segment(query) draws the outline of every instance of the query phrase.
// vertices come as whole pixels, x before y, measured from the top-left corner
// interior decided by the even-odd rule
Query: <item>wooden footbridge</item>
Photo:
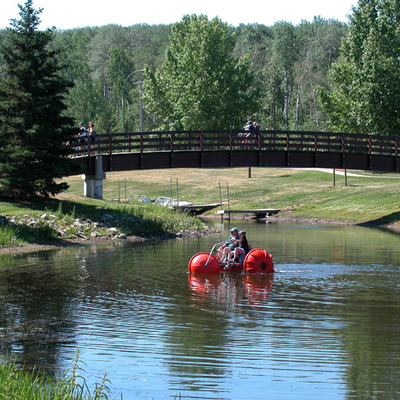
[[[84,143],[79,142],[69,145],[78,148],[74,160],[82,166],[81,174],[95,175],[96,158],[101,156],[102,171],[113,171],[176,168],[259,167],[277,167],[334,168],[398,172],[400,167],[399,156],[399,137],[338,133],[285,131],[261,131],[259,137],[249,140],[239,135],[239,131],[177,131],[173,132],[145,132],[101,134],[86,138]]]
[[[274,167],[292,167],[370,170],[392,172],[398,172],[400,167],[399,156],[399,137],[337,133],[288,131],[261,131],[257,138],[248,139],[240,135],[239,131],[177,131],[173,132],[144,132],[100,134],[85,138],[77,138],[75,142],[68,145],[75,150],[74,161],[80,165],[84,180],[84,196],[102,198],[104,172],[149,169],[185,168],[250,167]]]

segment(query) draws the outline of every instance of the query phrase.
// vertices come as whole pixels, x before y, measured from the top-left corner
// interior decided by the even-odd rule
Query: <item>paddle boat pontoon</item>
[[[188,264],[188,270],[192,273],[218,273],[225,270],[234,271],[242,271],[246,273],[270,273],[274,272],[274,266],[272,257],[266,250],[258,248],[251,249],[246,255],[240,256],[239,262],[228,262],[218,248],[227,242],[223,241],[214,245],[209,253],[203,252],[195,254],[190,260]]]

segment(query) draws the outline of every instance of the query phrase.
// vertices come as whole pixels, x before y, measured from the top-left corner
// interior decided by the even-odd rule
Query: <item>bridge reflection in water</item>
[[[261,131],[259,137],[248,139],[239,135],[239,131],[175,131],[173,132],[144,132],[100,134],[88,138],[85,146],[79,143],[81,150],[78,150],[75,158],[76,162],[82,165],[82,172],[88,174],[94,173],[96,155],[102,155],[103,171],[115,171],[166,168],[237,167],[251,166],[264,167],[344,168],[349,169],[384,171],[390,172],[399,171],[399,137],[338,133],[287,131]],[[71,147],[77,147],[75,142]]]

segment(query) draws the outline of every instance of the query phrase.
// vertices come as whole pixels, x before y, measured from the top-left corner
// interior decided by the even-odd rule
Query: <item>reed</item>
[[[14,227],[8,226],[1,227],[0,225],[0,248],[1,246],[14,245],[18,245],[22,242],[18,239],[18,231],[19,230]]]
[[[0,398],[18,400],[92,400],[109,399],[110,392],[109,381],[106,374],[101,378],[99,383],[94,383],[94,389],[91,390],[84,376],[84,371],[79,362],[79,353],[78,351],[72,367],[65,372],[59,377],[52,377],[37,371],[29,372],[22,369],[13,361],[4,361],[0,363]]]

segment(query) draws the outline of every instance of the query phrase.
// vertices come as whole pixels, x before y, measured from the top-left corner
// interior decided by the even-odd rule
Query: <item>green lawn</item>
[[[281,208],[280,214],[297,218],[312,218],[327,219],[360,223],[390,216],[395,220],[400,220],[400,204],[399,200],[400,188],[400,174],[387,174],[364,171],[347,171],[362,175],[361,177],[347,176],[348,186],[345,186],[344,177],[336,174],[336,183],[334,187],[332,173],[315,171],[267,168],[251,168],[251,178],[248,178],[248,168],[223,168],[219,169],[179,169],[135,171],[107,173],[107,178],[104,182],[104,197],[108,199],[122,198],[127,197],[133,194],[144,194],[151,198],[170,195],[172,185],[172,196],[176,198],[176,183],[178,179],[179,200],[186,200],[199,204],[219,202],[221,189],[222,202],[228,202],[227,185],[229,189],[230,209],[255,208]],[[67,180],[71,186],[67,193],[81,196],[83,192],[82,178],[74,177]]]
[[[104,200],[98,200],[83,197],[83,182],[81,176],[76,176],[65,179],[70,185],[70,189],[55,199],[33,203],[0,202],[0,215],[11,217],[16,216],[18,221],[33,217],[38,219],[44,213],[57,215],[57,219],[69,227],[65,238],[73,238],[78,234],[77,230],[71,227],[75,220],[100,222],[105,213],[114,215],[117,222],[118,233],[143,236],[160,233],[176,233],[182,231],[194,231],[204,229],[204,224],[198,219],[151,204],[124,202],[133,194],[143,194],[153,199],[159,196],[170,196],[184,200],[197,204],[217,203],[221,199],[225,204],[229,201],[231,209],[272,208],[281,209],[276,219],[287,217],[353,223],[368,223],[372,221],[387,224],[400,221],[400,175],[366,172],[359,171],[359,176],[348,176],[348,186],[344,185],[344,177],[337,175],[335,187],[331,173],[309,170],[300,170],[265,168],[251,168],[251,179],[248,168],[222,168],[220,169],[184,169],[148,170],[107,173],[107,178],[104,182]],[[40,220],[37,224],[28,228],[21,225],[16,229],[0,225],[0,246],[54,239],[60,226],[49,225]],[[80,234],[89,236],[94,232],[87,227],[81,229]]]

